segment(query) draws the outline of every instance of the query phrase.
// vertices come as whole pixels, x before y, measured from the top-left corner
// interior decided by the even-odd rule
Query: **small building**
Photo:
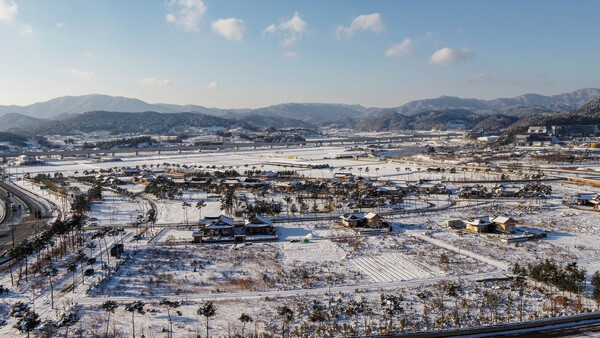
[[[347,172],[348,173],[343,173],[337,172],[339,173],[335,173],[333,177],[340,180],[341,181],[347,182],[354,181],[355,177],[355,175],[351,173]]]
[[[391,230],[391,226],[386,222],[384,221],[383,217],[378,214],[371,212],[367,213],[357,212],[347,213],[343,215],[339,216],[342,224],[347,227],[351,228],[382,229],[386,229]]]
[[[490,231],[491,221],[490,223],[489,217],[479,217],[475,218],[471,218],[464,222],[466,230],[475,233],[485,233]]]
[[[37,163],[37,160],[35,156],[24,155],[20,155],[17,159],[19,165],[28,165]]]
[[[203,235],[204,237],[204,232],[202,231],[194,231],[192,234],[193,238],[193,242],[196,243],[201,243],[202,241]]]
[[[506,232],[512,232],[515,230],[516,222],[515,220],[509,217],[503,216],[497,216],[491,220],[493,227],[495,231]]]
[[[383,218],[379,215],[375,213],[369,212],[364,216],[364,220],[365,220],[367,226],[371,228],[381,228],[381,227],[383,223]]]
[[[120,243],[116,243],[110,250],[110,255],[114,257],[119,257],[124,251],[124,244]]]
[[[577,205],[586,206],[597,206],[600,201],[600,194],[596,193],[595,194],[589,193],[579,193],[573,197],[573,199]]]
[[[208,236],[213,237],[230,236],[234,236],[234,219],[223,215],[215,217],[205,217],[199,224],[200,230],[204,232]]]
[[[275,233],[274,227],[270,220],[266,218],[257,215],[253,215],[248,218],[244,224],[244,231],[246,235],[254,235],[258,234],[271,235]]]
[[[343,225],[347,227],[353,228],[359,226],[360,224],[361,226],[364,221],[364,213],[352,212],[354,213],[347,213],[343,215],[339,216]]]
[[[463,228],[465,225],[464,221],[459,219],[454,219],[456,220],[446,220],[444,221],[444,225],[448,227],[457,229],[459,228]]]
[[[516,197],[517,195],[520,191],[521,187],[514,185],[509,185],[499,184],[495,186],[494,186],[491,191],[493,195],[503,197]]]

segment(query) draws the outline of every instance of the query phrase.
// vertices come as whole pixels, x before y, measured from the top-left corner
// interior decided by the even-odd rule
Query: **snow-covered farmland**
[[[142,193],[130,198],[110,190],[105,191],[102,202],[93,204],[84,238],[97,246],[81,248],[89,257],[97,260],[93,274],[85,277],[83,271],[69,272],[67,262],[75,257],[76,251],[50,262],[59,270],[51,292],[48,277],[31,267],[35,274],[15,282],[16,271],[6,271],[1,275],[0,284],[9,289],[0,304],[6,325],[0,328],[0,335],[15,335],[15,318],[8,315],[13,304],[19,301],[31,304],[44,321],[58,321],[63,313],[74,309],[81,319],[70,328],[84,336],[103,336],[107,326],[106,311],[99,306],[109,299],[119,304],[107,327],[110,336],[130,336],[132,331],[131,317],[135,316],[136,333],[149,337],[167,336],[170,316],[173,323],[173,336],[183,337],[204,335],[207,319],[196,313],[199,308],[213,300],[217,310],[209,323],[211,336],[225,336],[253,333],[270,335],[283,330],[292,335],[338,336],[355,332],[400,332],[400,312],[388,312],[380,297],[402,295],[401,307],[406,315],[402,328],[410,331],[450,327],[455,319],[463,326],[520,320],[518,299],[524,298],[524,319],[579,312],[574,296],[558,302],[555,294],[540,286],[529,285],[522,295],[512,282],[504,279],[516,261],[525,264],[551,257],[562,264],[574,261],[587,270],[587,279],[600,268],[600,234],[597,229],[600,214],[589,209],[567,208],[561,200],[580,192],[596,192],[593,187],[558,181],[552,184],[552,195],[548,200],[462,201],[446,196],[428,195],[412,196],[401,210],[385,209],[392,231],[384,234],[358,235],[324,217],[315,219],[283,212],[276,219],[277,241],[240,244],[228,243],[191,243],[198,218],[222,214],[220,198],[198,190],[185,190],[173,200],[160,200]],[[329,164],[331,170],[303,166],[293,169],[306,178],[326,179],[341,171],[368,176],[372,181],[443,180],[455,190],[461,185],[460,180],[493,180],[493,173],[473,170],[454,173],[437,173],[423,170],[428,164],[440,165],[425,155],[406,156],[394,162],[334,158],[344,151],[342,147],[307,147],[300,149],[269,149],[124,157],[117,167],[197,166],[233,168],[241,172],[251,168],[276,171],[293,164]],[[480,216],[484,215],[507,215],[516,219],[519,233],[545,231],[548,236],[542,240],[504,245],[498,238],[479,236],[443,227],[443,220]],[[70,160],[49,160],[45,166],[10,168],[11,182],[51,201],[66,214],[68,208],[60,200],[21,178],[25,175],[62,173],[66,175],[115,167],[115,162],[94,162],[84,159]],[[106,243],[92,238],[94,233],[106,227],[123,228],[123,232],[109,237]],[[130,225],[152,208],[158,213],[155,224]],[[124,306],[136,300],[145,301],[145,315],[128,312]],[[108,248],[117,242],[126,245],[121,259],[108,256]],[[143,183],[129,183],[124,186],[129,192],[140,193],[145,189]],[[583,307],[594,309],[588,289],[583,295]],[[358,302],[371,313],[350,312]],[[245,327],[239,319],[242,312],[253,318]],[[294,315],[290,320],[284,320],[283,307],[288,307]],[[71,187],[84,191],[90,187],[71,181]],[[169,308],[161,300],[179,301],[176,308]],[[328,215],[333,218],[350,210],[341,208]],[[455,317],[443,319],[445,310],[453,309]],[[52,328],[46,325],[47,331],[62,332],[68,327]],[[450,284],[461,286],[449,297]],[[207,204],[201,208],[194,207],[199,199]],[[249,199],[258,199],[258,194],[247,193]],[[282,201],[282,194],[269,197]],[[52,297],[56,305],[51,309]]]

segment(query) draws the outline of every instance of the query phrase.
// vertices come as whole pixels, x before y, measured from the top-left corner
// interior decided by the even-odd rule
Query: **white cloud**
[[[226,19],[219,19],[213,22],[211,26],[213,30],[222,36],[229,40],[233,40],[242,41],[243,37],[246,30],[245,24],[243,20],[234,18],[230,18]]]
[[[293,45],[297,41],[301,39],[303,35],[307,32],[307,23],[303,20],[301,18],[298,12],[295,12],[293,17],[289,20],[283,21],[278,24],[272,24],[267,27],[263,32],[265,34],[281,35],[283,39],[279,41],[283,47],[287,47]]]
[[[218,89],[220,87],[218,83],[216,82],[211,82],[205,85],[207,86],[204,86],[208,89]]]
[[[400,57],[409,54],[413,52],[413,44],[414,44],[412,40],[408,38],[405,38],[401,43],[393,45],[385,52],[385,56],[388,57]]]
[[[430,64],[442,66],[453,66],[465,61],[474,56],[474,51],[469,49],[460,49],[460,50],[448,48],[447,47],[438,50],[430,57],[429,62]]]
[[[18,6],[14,1],[10,0],[0,0],[0,21],[8,21],[12,19],[18,12]]]
[[[29,25],[22,25],[20,28],[20,34],[23,36],[31,36],[33,33],[33,28]]]
[[[286,52],[284,53],[281,54],[285,57],[292,58],[297,58],[298,56],[297,52]]]
[[[348,40],[352,39],[355,33],[362,31],[368,31],[376,33],[382,33],[385,29],[383,22],[381,19],[380,13],[374,13],[372,14],[368,14],[360,15],[353,20],[349,27],[338,25],[335,32],[336,38],[339,40],[345,39]]]
[[[55,24],[55,27],[58,28],[62,28],[66,26],[66,23],[62,22],[59,22]]]
[[[170,0],[167,5],[171,11],[166,16],[166,21],[173,24],[185,32],[193,32],[198,31],[198,23],[207,10],[206,6],[202,0]]]
[[[172,86],[172,81],[165,79],[148,78],[144,78],[144,79],[137,81],[141,84],[148,87],[165,87]]]
[[[95,76],[94,72],[74,69],[67,70],[61,69],[58,70],[59,73],[67,73],[72,75],[80,79],[84,79],[85,80],[89,79],[93,79]]]
[[[495,80],[495,78],[489,74],[485,73],[477,73],[472,75],[468,78],[463,81],[466,84],[488,83],[496,81]]]

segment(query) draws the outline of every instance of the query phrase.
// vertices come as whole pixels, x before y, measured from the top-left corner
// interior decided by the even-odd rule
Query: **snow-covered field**
[[[245,327],[245,334],[281,334],[282,329],[311,336],[340,336],[357,328],[359,333],[387,331],[386,303],[381,305],[381,295],[402,294],[406,330],[451,326],[434,320],[445,316],[434,301],[447,282],[462,284],[455,301],[461,302],[462,325],[488,324],[500,317],[505,321],[518,321],[518,291],[507,281],[481,281],[505,276],[516,261],[523,264],[548,257],[565,264],[574,261],[587,270],[588,278],[600,268],[600,214],[589,210],[567,208],[561,200],[580,192],[598,192],[593,187],[558,181],[552,183],[552,197],[544,202],[530,200],[482,201],[457,201],[451,206],[446,196],[422,196],[406,206],[409,212],[429,204],[445,208],[432,212],[407,213],[400,211],[385,217],[392,226],[390,234],[359,236],[329,220],[303,220],[296,214],[289,223],[284,211],[275,225],[279,240],[241,245],[230,243],[192,244],[192,233],[200,217],[221,215],[219,198],[201,191],[187,190],[174,200],[158,200],[145,194],[131,199],[111,191],[104,191],[102,203],[94,204],[89,216],[95,225],[85,227],[88,241],[96,230],[108,227],[125,228],[123,233],[106,238],[109,247],[114,243],[124,243],[126,259],[108,258],[106,246],[98,240],[96,249],[84,248],[84,252],[106,265],[104,269],[97,263],[92,277],[68,272],[66,263],[74,254],[52,263],[59,270],[50,292],[47,276],[33,275],[17,284],[9,271],[2,272],[0,283],[10,291],[1,298],[0,310],[6,323],[0,330],[2,336],[16,336],[15,319],[7,314],[16,301],[29,302],[44,321],[57,320],[69,309],[75,309],[81,319],[69,329],[84,336],[104,336],[108,313],[99,306],[108,299],[120,303],[108,324],[110,336],[132,336],[132,313],[125,310],[125,304],[139,299],[145,302],[145,314],[135,313],[136,336],[163,337],[168,335],[170,316],[175,337],[206,336],[206,318],[196,313],[207,301],[215,301],[216,313],[209,322],[211,336],[233,336],[242,332],[241,313],[249,314],[252,319]],[[424,170],[428,166],[453,166],[457,163],[434,161],[423,153],[389,161],[334,159],[346,149],[339,146],[226,151],[209,153],[156,154],[151,156],[124,156],[121,162],[93,162],[88,159],[48,160],[47,165],[8,168],[13,183],[50,200],[55,199],[21,178],[26,175],[63,173],[66,177],[84,171],[141,166],[212,166],[237,169],[239,173],[254,167],[264,171],[283,171],[283,164],[329,164],[332,169],[293,168],[306,177],[329,178],[342,170],[381,180],[395,181],[489,179],[494,174],[482,171],[459,171],[455,173],[434,173]],[[518,220],[518,231],[547,231],[548,238],[515,245],[446,228],[442,221],[486,215],[506,215]],[[541,289],[529,287],[525,293],[525,319],[540,318],[555,313],[574,313],[573,304],[551,309],[550,297]],[[130,224],[153,207],[157,208],[157,220],[154,227],[143,224],[133,228]],[[352,314],[348,311],[360,298],[371,313]],[[285,323],[280,310],[283,305],[292,309],[293,318]],[[144,184],[130,183],[124,187],[129,191],[137,193],[144,191]],[[447,309],[454,309],[455,297],[441,295]],[[164,299],[181,302],[180,306],[171,308],[159,302]],[[490,294],[503,298],[494,309]],[[394,311],[393,321],[397,329],[402,316]],[[84,192],[89,187],[82,183],[70,183]],[[327,319],[315,316],[321,309],[326,309]],[[463,184],[447,182],[450,188],[457,189]],[[207,204],[200,209],[194,206],[200,199]],[[54,329],[62,335],[67,327]],[[588,299],[585,307],[596,308]],[[511,160],[501,160],[497,165],[505,165]],[[51,309],[52,292],[56,309]],[[348,210],[335,210],[334,216]],[[391,151],[386,156],[391,159],[395,153]],[[469,310],[476,314],[466,316]]]

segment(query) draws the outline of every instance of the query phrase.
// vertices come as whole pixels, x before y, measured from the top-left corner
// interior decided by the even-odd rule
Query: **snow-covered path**
[[[475,259],[496,267],[502,271],[507,271],[509,267],[506,263],[472,252],[463,248],[457,247],[451,244],[435,238],[423,234],[422,231],[414,230],[410,230],[405,233],[418,238],[440,247],[444,248]]]

